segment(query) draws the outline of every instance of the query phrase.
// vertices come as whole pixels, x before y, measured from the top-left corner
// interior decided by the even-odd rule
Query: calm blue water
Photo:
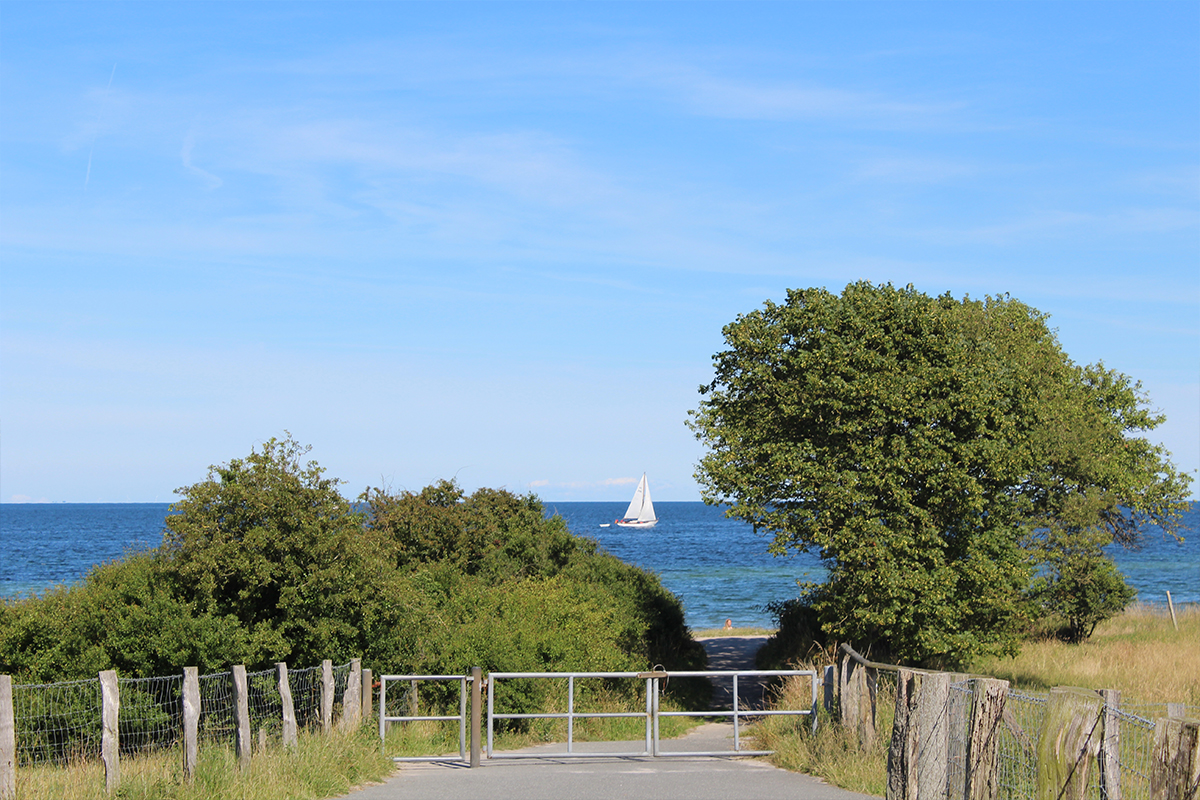
[[[546,503],[547,511],[561,513],[573,532],[598,540],[603,547],[621,559],[657,573],[667,587],[681,597],[692,629],[719,627],[728,617],[738,626],[769,626],[773,621],[763,608],[767,602],[794,597],[796,581],[820,581],[825,574],[818,560],[810,555],[776,558],[766,554],[766,538],[755,535],[749,525],[723,518],[721,510],[696,502],[655,502],[660,522],[648,531],[599,526],[624,513],[627,503]],[[80,580],[94,564],[122,557],[126,552],[159,546],[168,504],[0,504],[0,597],[26,596],[59,584]],[[1200,602],[1200,510],[1194,502],[1185,518],[1187,540],[1182,545],[1154,530],[1145,533],[1143,549],[1131,552],[1115,547],[1110,553],[1144,602],[1163,603],[1168,589],[1176,602]]]

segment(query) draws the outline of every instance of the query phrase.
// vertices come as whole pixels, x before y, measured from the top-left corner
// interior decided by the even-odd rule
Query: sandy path
[[[709,670],[756,670],[755,655],[767,640],[767,636],[727,636],[696,639],[704,646],[708,656]],[[761,708],[763,701],[763,680],[746,677],[739,679],[739,708]],[[714,691],[712,706],[718,709],[732,709],[732,679],[713,679]]]

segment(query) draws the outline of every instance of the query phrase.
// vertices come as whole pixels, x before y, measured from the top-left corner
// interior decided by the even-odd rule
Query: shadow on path
[[[755,657],[758,651],[767,640],[767,636],[727,636],[696,639],[704,646],[708,656],[708,668],[714,670],[756,670]],[[765,679],[747,677],[739,680],[739,708],[763,708]],[[713,679],[714,689],[711,708],[723,710],[732,709],[732,679]]]

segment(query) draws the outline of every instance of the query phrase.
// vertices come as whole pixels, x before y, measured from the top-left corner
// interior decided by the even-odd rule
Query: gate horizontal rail
[[[492,759],[538,758],[641,757],[749,756],[767,755],[774,751],[742,750],[740,740],[740,722],[743,718],[776,715],[814,715],[817,702],[817,674],[810,670],[750,670],[728,671],[709,671],[649,672],[560,672],[490,673],[487,683],[487,758]],[[708,751],[663,751],[660,746],[659,719],[666,716],[719,717],[732,717],[734,724],[734,750]],[[498,753],[494,752],[494,721],[500,719],[564,719],[568,721],[567,752],[550,754]],[[499,714],[495,712],[495,690],[500,680],[527,679],[564,679],[568,681],[567,712],[543,713]],[[645,748],[640,752],[574,752],[574,720],[605,717],[636,717],[645,719]],[[733,682],[732,710],[680,711],[662,711],[659,706],[662,685],[661,681],[673,677],[731,677]],[[646,681],[646,710],[626,712],[578,712],[574,710],[575,678],[637,679]],[[786,710],[744,709],[740,707],[738,682],[740,677],[795,677],[806,676],[810,677],[812,704],[808,709]]]
[[[380,677],[380,714],[379,729],[381,744],[381,750],[385,746],[388,724],[395,722],[432,721],[459,721],[459,759],[466,762],[467,698],[467,687],[471,680],[470,675],[385,675]],[[404,682],[409,684],[409,691],[415,693],[416,686],[419,681],[443,682],[460,681],[460,713],[456,715],[403,715],[395,716],[387,714],[387,684]],[[393,756],[393,762],[443,762],[453,760],[447,757],[425,756]],[[415,694],[409,696],[415,707]]]
[[[655,746],[655,756],[663,757],[694,756],[714,756],[737,755],[747,756],[770,755],[775,751],[763,750],[742,750],[740,744],[740,720],[749,717],[778,716],[811,716],[815,723],[818,698],[817,676],[814,670],[728,670],[724,671],[680,671],[668,673],[670,677],[732,677],[732,710],[686,711],[658,711],[656,695]],[[687,751],[661,752],[659,748],[658,718],[665,717],[732,717],[734,730],[734,751]],[[792,677],[809,676],[811,689],[811,703],[809,708],[801,710],[779,709],[740,709],[739,678],[744,676],[753,678],[774,677]]]

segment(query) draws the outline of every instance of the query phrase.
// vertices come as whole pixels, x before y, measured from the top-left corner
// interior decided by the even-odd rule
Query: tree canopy
[[[971,301],[862,282],[848,285],[839,297],[823,289],[790,290],[786,301],[740,316],[723,330],[728,348],[714,356],[715,375],[688,423],[708,449],[696,471],[706,501],[730,504],[729,513],[772,535],[771,551],[816,550],[829,568],[828,582],[808,589],[807,599],[827,634],[882,646],[908,661],[959,661],[979,652],[1012,651],[1021,628],[1032,575],[1057,554],[1085,550],[1090,558],[1113,538],[1131,544],[1150,521],[1174,532],[1191,478],[1176,471],[1164,449],[1137,435],[1162,423],[1163,416],[1148,411],[1140,384],[1099,364],[1079,368],[1063,352],[1043,313],[1007,296]]]

